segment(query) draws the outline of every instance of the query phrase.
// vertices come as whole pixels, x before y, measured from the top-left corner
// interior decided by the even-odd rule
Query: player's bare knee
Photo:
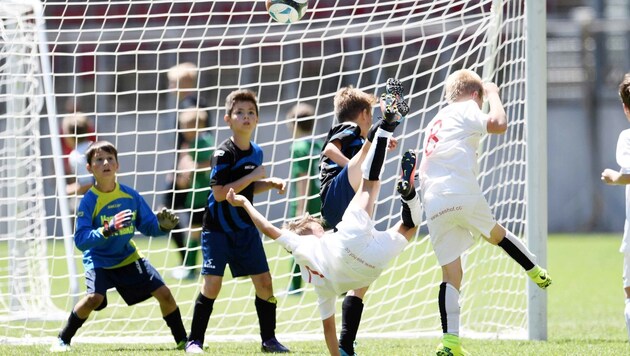
[[[497,245],[502,241],[506,234],[506,230],[499,224],[496,224],[494,228],[491,230],[490,235],[489,237],[485,237],[487,241],[494,245]]]
[[[163,285],[157,289],[152,293],[155,298],[161,303],[166,304],[175,304],[175,300],[170,290],[167,286]]]
[[[99,294],[93,293],[91,294],[87,294],[84,299],[83,302],[83,307],[90,310],[94,310],[98,307],[100,306],[104,299],[104,296]]]
[[[272,284],[270,278],[269,280],[265,280],[258,282],[260,283],[255,284],[255,290],[256,288],[257,295],[261,296],[261,297],[269,295],[269,296],[273,296],[273,289]]]

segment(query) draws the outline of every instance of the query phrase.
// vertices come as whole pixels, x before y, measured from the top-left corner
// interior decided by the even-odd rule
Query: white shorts
[[[344,213],[342,220],[337,226],[337,234],[343,239],[345,247],[354,257],[350,259],[346,258],[346,262],[355,270],[363,270],[368,266],[367,270],[371,270],[370,266],[380,269],[385,268],[391,260],[398,256],[408,244],[407,239],[401,234],[393,230],[379,231],[374,228],[374,223],[365,210],[354,206],[351,204]]]
[[[481,235],[488,237],[496,224],[496,221],[487,202],[483,196],[479,194],[472,195],[438,194],[425,194],[423,200],[430,237],[438,262],[442,266],[454,261],[473,245],[476,239]]]
[[[630,253],[624,253],[623,268],[623,285],[624,289],[630,287]]]

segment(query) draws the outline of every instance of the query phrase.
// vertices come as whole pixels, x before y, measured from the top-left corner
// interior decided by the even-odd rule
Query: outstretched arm
[[[282,234],[281,230],[269,222],[262,214],[257,211],[250,201],[243,196],[235,193],[234,189],[230,188],[226,196],[226,200],[232,205],[236,207],[242,207],[248,214],[254,223],[257,228],[265,235],[269,237],[274,240],[280,237]]]

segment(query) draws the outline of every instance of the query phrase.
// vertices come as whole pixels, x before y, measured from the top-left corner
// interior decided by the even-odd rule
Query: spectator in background
[[[206,108],[207,106],[204,100],[198,96],[198,67],[193,63],[189,62],[185,62],[171,67],[167,74],[169,89],[173,90],[176,96],[176,102],[175,107],[176,111],[194,108]],[[167,177],[165,185],[166,194],[163,200],[163,206],[180,212],[180,221],[178,225],[172,232],[172,238],[176,245],[181,257],[182,263],[186,266],[187,246],[186,240],[187,235],[183,230],[183,226],[188,226],[188,214],[182,214],[181,212],[191,207],[186,204],[188,193],[186,189],[190,188],[190,176],[174,174]],[[181,131],[177,135],[177,140],[176,145],[177,151],[176,156],[178,172],[189,165],[191,158],[179,153],[183,146],[189,146]],[[173,277],[179,279],[194,277],[189,270],[182,268],[173,271]],[[210,127],[210,122],[209,115],[206,111],[206,123],[203,127]]]
[[[214,150],[214,137],[206,130],[207,112],[203,109],[191,108],[179,111],[178,120],[180,132],[184,140],[180,149],[180,158],[178,162],[178,169],[176,175],[177,186],[189,189],[186,194],[185,205],[186,209],[191,209],[190,222],[186,253],[184,257],[184,269],[176,277],[184,279],[194,279],[196,275],[195,269],[200,242],[200,237],[204,214],[210,188],[210,175],[211,161]]]
[[[66,193],[70,196],[81,196],[94,184],[94,178],[88,171],[86,167],[86,162],[85,153],[90,144],[93,142],[93,133],[92,126],[86,115],[80,112],[77,112],[63,118],[61,127],[63,144],[70,149],[67,165],[67,180]],[[71,204],[72,209],[76,208],[76,204]]]
[[[308,213],[309,215],[318,216],[321,208],[321,200],[319,194],[320,186],[318,176],[319,157],[322,147],[322,142],[313,138],[315,108],[311,105],[302,103],[294,105],[286,116],[288,126],[293,135],[294,140],[291,149],[292,162],[289,213],[289,218],[294,218]],[[299,265],[291,257],[292,273],[289,288],[289,294],[297,294],[302,285],[302,279]]]

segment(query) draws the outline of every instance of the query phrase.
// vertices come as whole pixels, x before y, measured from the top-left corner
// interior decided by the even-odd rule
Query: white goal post
[[[542,265],[546,266],[546,175],[545,6],[543,1],[481,0],[377,0],[367,1],[311,0],[305,18],[291,25],[276,23],[266,13],[264,1],[238,0],[195,1],[129,0],[111,1],[51,0],[0,3],[0,181],[0,340],[53,340],[63,323],[44,319],[66,318],[77,299],[85,292],[81,253],[72,246],[73,199],[66,199],[65,184],[72,176],[63,169],[69,153],[61,147],[60,126],[62,119],[80,111],[90,119],[94,132],[88,135],[114,143],[119,151],[119,182],[135,187],[156,211],[165,203],[164,197],[175,188],[165,182],[180,169],[176,163],[179,103],[166,75],[174,64],[195,63],[198,72],[193,93],[205,102],[210,118],[208,130],[217,144],[231,135],[223,120],[225,96],[234,89],[251,89],[259,95],[260,121],[253,138],[263,149],[267,174],[289,180],[292,168],[291,149],[293,138],[285,115],[295,103],[309,103],[316,109],[313,140],[323,140],[334,121],[332,98],[340,87],[350,85],[380,95],[388,77],[400,78],[407,92],[411,113],[398,130],[399,148],[386,156],[384,180],[375,215],[381,230],[400,220],[400,203],[394,188],[401,154],[408,149],[420,149],[423,128],[445,103],[443,99],[443,80],[455,69],[468,68],[497,83],[510,121],[506,135],[485,139],[480,150],[480,181],[498,221],[526,241]],[[546,339],[546,294],[534,288],[522,269],[501,250],[486,243],[477,243],[463,258],[466,275],[462,287],[461,335],[475,338]],[[420,234],[369,289],[358,337],[435,337],[441,333],[437,296],[441,275],[423,224]],[[155,299],[129,307],[111,289],[107,309],[93,313],[72,342],[105,342],[114,338],[136,342],[172,342]],[[277,330],[278,339],[323,339],[313,288],[305,284],[301,294],[288,295],[291,256],[267,238],[264,243],[278,300]],[[222,290],[216,301],[205,338],[214,341],[259,338],[252,283],[247,279],[232,279],[227,268]],[[136,235],[137,246],[162,275],[178,303],[188,330],[200,279],[174,279],[183,262],[172,236],[150,238]],[[289,203],[297,198],[287,195],[270,192],[255,196],[255,206],[277,226],[288,218]],[[193,229],[189,219],[184,218],[183,232]],[[186,218],[191,209],[177,210]],[[37,318],[49,310],[51,318]]]

